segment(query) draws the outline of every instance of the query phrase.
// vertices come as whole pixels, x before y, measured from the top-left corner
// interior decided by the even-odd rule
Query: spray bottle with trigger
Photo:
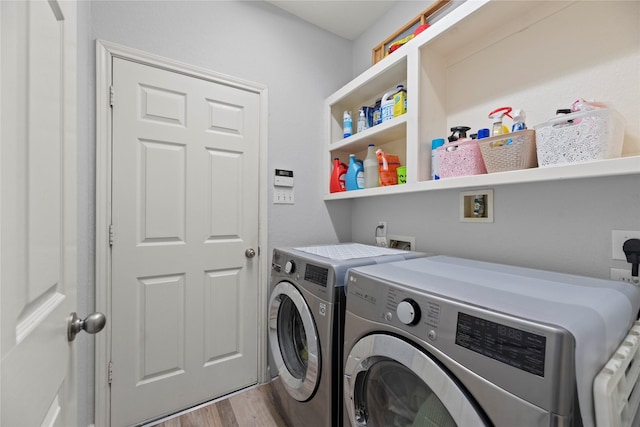
[[[467,137],[466,131],[467,133],[470,129],[470,127],[464,126],[457,126],[450,129],[452,133],[448,138],[449,143],[450,142],[458,141],[463,141],[469,139],[471,139]]]
[[[488,117],[493,119],[493,124],[491,134],[493,136],[509,133],[508,127],[504,125],[502,121],[504,116],[512,118],[510,114],[513,108],[510,107],[503,107],[495,110],[489,113]],[[513,140],[509,139],[507,140],[502,140],[491,142],[490,145],[493,148],[511,144]]]
[[[524,130],[528,129],[525,123],[526,115],[525,111],[522,109],[518,109],[514,111],[513,119],[514,121],[511,131],[514,132]]]
[[[503,123],[503,117],[506,116],[512,118],[510,114],[512,110],[512,107],[504,107],[494,110],[487,116],[493,120],[492,132],[491,135],[494,136],[509,133],[509,129]]]

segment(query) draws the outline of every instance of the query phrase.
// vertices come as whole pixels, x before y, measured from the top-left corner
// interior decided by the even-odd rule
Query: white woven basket
[[[607,108],[598,110],[572,113],[552,119],[545,123],[535,126],[538,164],[542,166],[558,165],[620,157],[624,138],[624,120],[615,110]]]

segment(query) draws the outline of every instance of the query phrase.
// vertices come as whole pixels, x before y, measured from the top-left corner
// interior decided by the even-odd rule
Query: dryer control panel
[[[455,343],[460,346],[511,366],[539,376],[544,377],[546,337],[520,329],[515,328],[461,312],[458,312],[455,339]]]
[[[327,268],[322,267],[311,264],[307,264],[305,269],[304,276],[304,280],[314,283],[321,286],[326,287],[328,282],[328,277],[329,273]]]

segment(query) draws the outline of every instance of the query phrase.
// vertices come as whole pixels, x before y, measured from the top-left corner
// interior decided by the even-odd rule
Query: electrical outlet
[[[387,222],[385,221],[379,221],[378,228],[377,227],[376,237],[386,237],[387,233]]]
[[[622,269],[618,268],[610,268],[610,277],[612,280],[621,281],[634,284],[636,285],[640,285],[640,279],[637,277],[631,277],[631,270]]]
[[[625,254],[622,248],[625,241],[629,239],[634,238],[640,239],[640,231],[618,230],[612,230],[612,260],[621,260],[626,261],[627,259]]]

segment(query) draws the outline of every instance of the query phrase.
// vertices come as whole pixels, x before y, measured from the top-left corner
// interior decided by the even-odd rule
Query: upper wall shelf
[[[443,179],[436,181],[427,181],[410,184],[382,187],[329,194],[325,196],[325,200],[336,200],[427,191],[454,189],[469,189],[511,184],[519,184],[549,181],[557,181],[584,178],[640,174],[640,155],[622,158],[590,162],[577,164],[521,170],[489,174],[466,176]]]
[[[373,144],[379,146],[390,141],[406,138],[406,128],[407,116],[403,115],[382,123],[379,125],[335,142],[330,146],[332,151],[341,151],[346,149],[357,152],[365,150],[369,144]]]
[[[634,2],[553,1],[522,0],[518,1],[476,0],[462,3],[409,42],[365,71],[325,100],[325,153],[324,160],[325,200],[334,200],[442,189],[473,188],[511,184],[607,176],[640,174],[640,103],[627,94],[640,92],[640,30],[637,25],[640,14],[640,3]],[[466,125],[474,130],[490,126],[487,113],[503,104],[525,109],[530,128],[551,118],[557,108],[568,106],[578,97],[591,97],[611,103],[626,119],[624,157],[585,163],[452,178],[430,181],[431,140],[445,137],[452,126]],[[329,189],[332,161],[336,157],[347,164],[350,153],[364,159],[368,143],[397,155],[406,167],[407,184],[330,194]],[[344,110],[351,110],[355,119],[361,106],[372,106],[384,93],[394,89],[400,83],[407,89],[407,113],[347,138],[343,138],[342,123]],[[568,31],[576,28],[599,28],[581,33],[579,43],[562,44]]]

